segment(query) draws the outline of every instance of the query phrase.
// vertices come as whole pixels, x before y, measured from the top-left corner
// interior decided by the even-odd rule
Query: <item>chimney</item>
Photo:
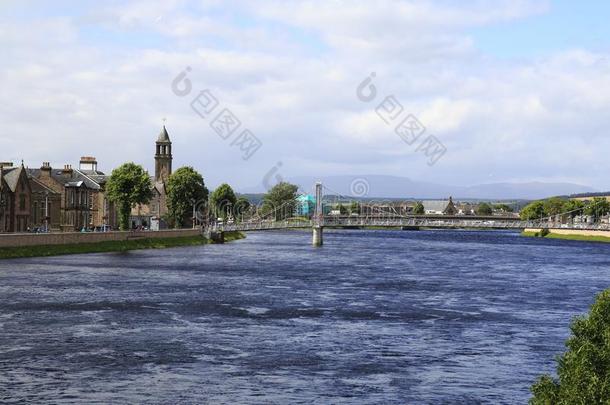
[[[71,176],[73,172],[71,165],[66,164],[62,170],[62,175],[67,176]]]
[[[95,157],[91,156],[82,156],[80,160],[79,165],[79,169],[82,170],[93,171],[97,171],[97,162]]]
[[[41,167],[40,170],[41,176],[50,177],[52,168],[51,167],[49,162],[43,162]]]

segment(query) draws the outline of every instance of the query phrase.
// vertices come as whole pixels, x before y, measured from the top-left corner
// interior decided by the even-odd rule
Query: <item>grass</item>
[[[545,236],[541,236],[539,232],[525,232],[525,231],[521,233],[522,236],[531,237],[541,237],[553,239],[566,240],[586,241],[595,242],[610,243],[610,237],[601,236],[593,235],[568,235],[562,234],[550,233]]]
[[[47,245],[15,247],[8,247],[0,248],[0,259],[5,259],[35,257],[42,257],[62,255],[90,253],[119,252],[124,252],[132,250],[149,249],[159,249],[184,246],[194,246],[208,244],[212,242],[201,236],[190,236],[186,237],[162,238],[147,238],[122,241],[107,241],[95,243],[90,243],[59,245]],[[225,242],[228,242],[244,238],[246,236],[239,232],[227,232],[225,235]]]
[[[521,236],[530,237],[539,237],[539,232],[526,231],[522,231],[524,232],[521,232]]]
[[[225,242],[229,242],[245,238],[245,234],[241,232],[236,231],[233,231],[229,232],[225,232],[224,236],[224,240]]]

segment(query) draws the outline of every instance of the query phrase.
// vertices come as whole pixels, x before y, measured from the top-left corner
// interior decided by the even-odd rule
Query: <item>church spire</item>
[[[172,144],[165,126],[164,124],[156,142],[155,165],[155,182],[162,182],[167,181],[172,172]]]
[[[171,141],[170,139],[167,131],[165,126],[164,124],[161,131],[159,134],[157,141],[157,143],[171,143]]]

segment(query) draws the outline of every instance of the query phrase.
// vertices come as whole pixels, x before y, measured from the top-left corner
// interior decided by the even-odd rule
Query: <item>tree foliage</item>
[[[417,202],[414,207],[413,210],[413,214],[418,215],[424,215],[425,213],[425,208],[422,202]]]
[[[487,203],[484,202],[479,204],[476,210],[477,215],[485,216],[489,216],[493,214],[493,209],[491,205]]]
[[[602,216],[606,214],[610,211],[610,204],[605,198],[601,197],[596,197],[593,201],[586,205],[584,211],[585,215],[593,216],[594,220],[596,221]]]
[[[149,202],[152,197],[152,185],[148,174],[141,166],[134,163],[126,163],[121,166],[113,170],[109,179],[106,185],[106,192],[109,200],[115,202],[119,209],[120,228],[123,230],[129,229],[129,218],[131,210],[136,204],[145,204]]]
[[[239,197],[235,203],[234,210],[234,214],[236,218],[236,220],[240,220],[248,214],[251,208],[251,204],[249,200],[245,197],[241,196],[243,197]]]
[[[214,190],[210,196],[210,203],[211,207],[217,218],[223,218],[225,221],[229,215],[232,214],[234,208],[237,201],[236,195],[231,187],[228,184],[224,183]]]
[[[530,404],[598,404],[610,402],[610,289],[604,291],[598,295],[588,315],[575,318],[570,326],[572,334],[566,342],[567,351],[562,355],[558,357],[558,380],[548,375],[542,375],[531,388],[534,397],[530,400]]]
[[[526,220],[537,220],[542,218],[546,216],[545,206],[543,201],[534,201],[526,206],[521,210],[520,215],[521,219]]]
[[[506,213],[512,213],[514,208],[509,205],[504,203],[499,203],[501,204],[495,204],[493,207],[494,209],[505,212]]]
[[[555,216],[567,211],[566,210],[565,207],[568,200],[557,197],[553,197],[543,201],[544,209],[545,216]]]
[[[610,211],[610,203],[605,198],[597,197],[590,201],[583,201],[566,199],[558,197],[555,197],[544,200],[533,201],[522,209],[520,215],[523,220],[533,220],[560,215],[570,216],[572,218],[583,214],[593,216],[596,221],[602,216],[607,215]]]
[[[573,218],[584,213],[584,209],[585,205],[583,201],[577,200],[570,200],[565,203],[564,208],[566,213],[572,218]]]
[[[292,216],[297,204],[297,196],[298,186],[287,182],[280,182],[267,192],[263,198],[263,204],[262,208],[264,215],[274,213],[275,220],[282,220],[291,216]]]
[[[174,225],[178,227],[185,224],[192,215],[193,205],[207,204],[208,191],[204,183],[203,176],[191,167],[182,167],[177,170],[169,177],[167,185],[167,200],[169,217],[172,218]]]

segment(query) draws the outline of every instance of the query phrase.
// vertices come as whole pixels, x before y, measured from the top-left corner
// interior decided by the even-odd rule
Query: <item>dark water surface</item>
[[[524,238],[510,232],[436,231],[325,231],[325,247],[310,248],[310,232],[252,232],[247,239],[230,244],[133,252],[125,254],[98,254],[0,261],[0,402],[153,403],[525,403],[529,397],[529,387],[537,374],[554,370],[554,357],[563,350],[571,316],[585,312],[597,293],[610,285],[610,245]]]

